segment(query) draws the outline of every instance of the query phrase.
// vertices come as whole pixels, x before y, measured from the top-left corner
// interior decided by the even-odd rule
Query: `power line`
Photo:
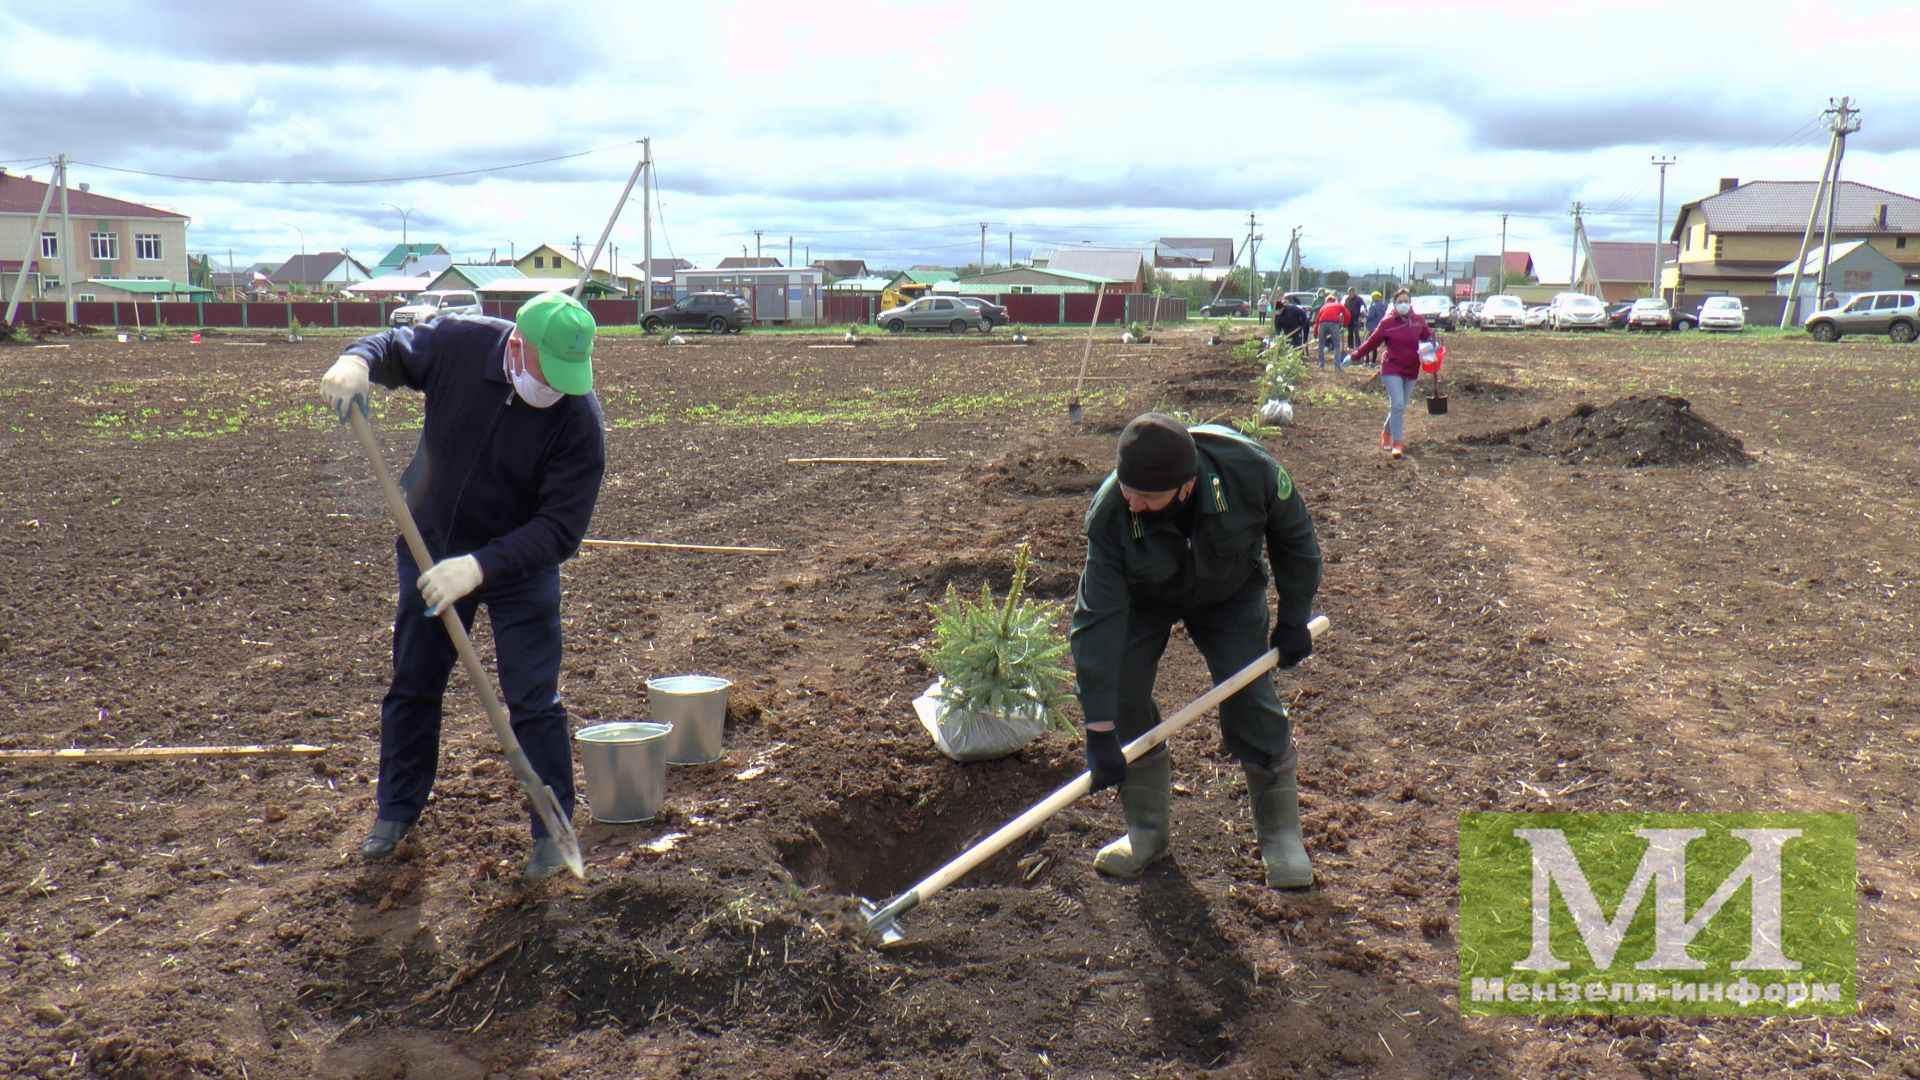
[[[426,174],[377,178],[333,179],[260,179],[196,176],[148,171],[75,160],[69,164],[112,172],[193,182],[280,186],[341,186],[387,184],[451,178],[500,172],[573,159],[638,144],[638,142],[609,145],[589,150],[540,159],[472,169]]]

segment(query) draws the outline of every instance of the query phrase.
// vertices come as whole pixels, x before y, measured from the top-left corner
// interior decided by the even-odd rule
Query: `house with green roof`
[[[902,285],[924,285],[930,288],[941,283],[955,280],[960,275],[950,270],[920,268],[916,267],[896,274],[889,280],[887,288],[897,290]]]
[[[413,243],[396,245],[372,269],[372,277],[401,275],[408,258],[432,256],[446,256],[450,254],[442,245],[435,243]]]
[[[164,279],[132,279],[90,278],[74,285],[75,300],[82,301],[188,301],[210,300],[215,297],[212,289]]]
[[[1104,285],[1111,292],[1120,282],[1113,279],[1085,273],[1028,266],[1014,266],[951,280],[948,286],[935,285],[935,292],[987,292],[1024,294],[1094,293]]]
[[[452,265],[435,277],[427,288],[438,290],[463,288],[477,290],[483,285],[500,280],[522,278],[527,276],[515,266],[486,264],[488,265]]]

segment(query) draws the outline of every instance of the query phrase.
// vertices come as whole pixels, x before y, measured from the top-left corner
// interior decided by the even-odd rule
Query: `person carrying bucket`
[[[1120,435],[1116,469],[1098,490],[1084,519],[1088,550],[1069,634],[1085,725],[1092,791],[1117,786],[1128,834],[1099,850],[1095,868],[1114,877],[1135,878],[1170,850],[1171,757],[1164,742],[1128,765],[1122,747],[1161,722],[1152,694],[1157,670],[1174,622],[1183,622],[1217,684],[1275,648],[1283,669],[1303,661],[1314,650],[1308,622],[1321,574],[1321,555],[1311,519],[1289,475],[1262,446],[1229,428],[1207,425],[1191,429],[1164,413],[1136,417]],[[1220,704],[1222,740],[1246,775],[1268,885],[1305,888],[1314,878],[1300,829],[1296,755],[1288,717],[1269,672]],[[1269,563],[1279,600],[1271,633],[1266,599]]]
[[[401,480],[420,532],[435,561],[423,571],[405,544],[397,545],[399,595],[394,622],[392,682],[382,704],[376,819],[360,851],[370,861],[390,857],[424,810],[437,770],[443,699],[457,650],[438,614],[448,604],[469,629],[482,603],[490,613],[501,686],[513,732],[539,780],[553,790],[563,816],[573,813],[574,788],[568,714],[558,694],[561,641],[559,565],[578,550],[597,500],[605,467],[602,411],[592,392],[591,348],[597,326],[584,306],[564,293],[548,292],[526,301],[512,321],[488,317],[447,317],[362,337],[347,348],[322,379],[322,392],[345,421],[351,409],[364,409],[371,382],[424,392],[424,418],[419,445]],[[563,855],[536,812],[525,879],[542,880],[563,868]]]
[[[1384,346],[1385,353],[1380,365],[1380,377],[1389,397],[1389,409],[1381,434],[1381,447],[1396,459],[1404,454],[1404,414],[1411,390],[1421,370],[1420,349],[1422,343],[1434,341],[1434,335],[1422,316],[1412,311],[1410,291],[1403,288],[1396,295],[1391,311],[1352,355],[1357,362]]]

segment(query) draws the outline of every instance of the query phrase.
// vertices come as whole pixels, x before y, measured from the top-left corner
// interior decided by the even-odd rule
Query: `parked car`
[[[985,331],[990,331],[993,327],[1007,325],[1010,321],[1007,309],[1001,305],[983,298],[973,297],[957,297],[964,303],[978,311],[986,321]]]
[[[746,300],[732,294],[721,292],[694,292],[670,305],[650,309],[642,319],[642,328],[650,334],[664,328],[704,328],[715,334],[739,331],[752,322],[752,312]]]
[[[1673,330],[1673,314],[1668,304],[1664,299],[1652,298],[1641,298],[1631,303],[1626,323],[1626,330]]]
[[[1463,327],[1473,327],[1478,325],[1478,317],[1481,306],[1478,301],[1466,300],[1457,303],[1455,309],[1456,322]]]
[[[1743,301],[1734,296],[1714,296],[1704,299],[1697,311],[1697,325],[1702,330],[1739,332],[1744,330],[1746,309]]]
[[[986,331],[987,324],[980,311],[955,297],[945,296],[927,296],[902,306],[882,311],[875,318],[875,324],[893,333],[900,333],[909,330],[944,330],[957,334],[972,330]]]
[[[1847,333],[1886,334],[1893,342],[1913,342],[1920,327],[1920,293],[1901,291],[1860,293],[1842,306],[1817,310],[1803,321],[1803,326],[1817,341],[1832,342]]]
[[[407,304],[395,309],[389,316],[390,326],[418,325],[444,315],[478,315],[484,312],[476,293],[468,290],[430,290],[418,294]]]
[[[1607,306],[1607,323],[1609,328],[1616,329],[1625,329],[1634,301],[1620,301]]]
[[[1527,308],[1525,325],[1527,329],[1543,328],[1547,326],[1550,309],[1546,304]]]
[[[1250,317],[1252,313],[1250,304],[1244,299],[1220,298],[1202,306],[1199,312],[1206,317]]]
[[[1310,312],[1315,312],[1319,305],[1318,293],[1310,290],[1287,292],[1283,294],[1283,300],[1290,300]]]
[[[1557,296],[1549,306],[1549,325],[1553,330],[1588,329],[1604,330],[1608,325],[1608,314],[1605,306],[1596,298],[1583,294],[1564,293]]]
[[[1455,329],[1456,324],[1453,304],[1446,296],[1438,294],[1427,294],[1411,297],[1412,312],[1421,316],[1430,327],[1451,330]]]
[[[1482,302],[1477,319],[1478,327],[1486,330],[1501,329],[1524,329],[1527,324],[1527,308],[1515,295],[1497,294],[1488,297]]]

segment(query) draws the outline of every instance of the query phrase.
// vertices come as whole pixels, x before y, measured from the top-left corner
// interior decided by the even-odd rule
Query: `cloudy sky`
[[[1826,149],[1828,99],[1849,94],[1863,112],[1845,157],[1845,178],[1920,196],[1920,82],[1888,40],[1912,41],[1920,20],[1915,4],[1786,2],[1455,5],[1417,2],[1306,5],[837,0],[833,3],[570,4],[526,1],[471,7],[358,0],[242,6],[98,0],[77,6],[0,7],[0,165],[47,180],[53,155],[70,157],[72,183],[189,215],[189,247],[241,263],[342,248],[371,264],[406,236],[441,243],[463,260],[580,243],[590,252],[650,136],[660,191],[653,249],[704,265],[741,253],[866,259],[874,267],[977,261],[985,222],[990,263],[1061,243],[1148,243],[1158,236],[1244,236],[1257,215],[1262,264],[1274,266],[1298,227],[1307,266],[1368,271],[1420,259],[1498,252],[1503,213],[1510,248],[1532,251],[1546,280],[1568,276],[1571,203],[1584,202],[1593,239],[1653,239],[1661,155],[1678,159],[1666,172],[1666,212],[1715,190],[1719,179],[1817,179]],[[640,259],[643,225],[637,190],[611,235],[622,265]]]

